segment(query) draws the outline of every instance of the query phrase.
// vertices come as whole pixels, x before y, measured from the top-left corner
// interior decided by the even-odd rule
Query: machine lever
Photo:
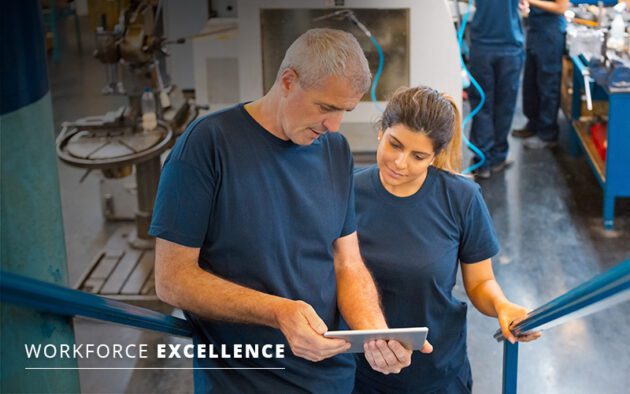
[[[592,99],[590,87],[590,73],[586,69],[583,73],[585,89],[585,92],[587,104],[587,108],[590,112],[593,108],[592,103]]]

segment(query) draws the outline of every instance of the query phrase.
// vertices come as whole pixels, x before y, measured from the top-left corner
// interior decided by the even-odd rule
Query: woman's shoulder
[[[444,190],[447,194],[456,198],[468,201],[476,194],[480,192],[480,187],[473,179],[473,178],[466,175],[453,173],[443,170],[435,168],[437,182]]]
[[[353,173],[355,189],[362,190],[369,187],[374,171],[376,171],[376,165],[374,165],[355,167]]]
[[[434,194],[436,202],[441,205],[447,207],[448,211],[453,214],[454,220],[461,225],[465,223],[470,223],[471,220],[478,225],[488,217],[486,203],[481,191],[481,187],[473,179],[461,174],[455,174],[438,169],[436,178],[438,178],[438,191]]]
[[[471,191],[475,191],[479,189],[479,185],[474,181],[473,177],[464,174],[454,173],[445,170],[434,168],[436,172],[436,176],[447,186],[451,188],[455,189],[459,191],[467,190]]]
[[[374,165],[368,165],[370,166],[365,166],[355,167],[353,171],[353,176],[354,174],[355,179],[360,178],[364,178],[369,177],[370,172],[374,169]]]

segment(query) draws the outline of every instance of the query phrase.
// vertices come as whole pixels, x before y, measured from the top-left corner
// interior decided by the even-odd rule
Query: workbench
[[[590,77],[588,61],[581,55],[571,57],[573,68],[573,84],[570,113],[566,114],[570,121],[570,150],[575,156],[580,150],[584,152],[586,159],[593,171],[603,191],[603,224],[605,229],[613,229],[614,225],[615,199],[619,197],[630,197],[630,92],[613,92],[606,86],[598,84]],[[607,146],[605,160],[598,154],[589,130],[590,123],[588,118],[584,118],[581,113],[583,97],[586,93],[586,80],[588,83],[592,100],[608,100],[608,111]]]

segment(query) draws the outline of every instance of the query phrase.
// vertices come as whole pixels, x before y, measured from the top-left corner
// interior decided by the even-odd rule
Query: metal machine
[[[159,34],[158,22],[160,18],[161,7],[149,1],[131,1],[129,6],[121,12],[117,23],[112,27],[104,13],[96,30],[97,48],[93,56],[105,65],[108,79],[103,94],[125,94],[128,99],[127,105],[100,116],[92,116],[65,123],[57,139],[57,152],[60,159],[71,166],[102,171],[105,181],[127,179],[135,172],[135,187],[131,196],[135,195],[137,206],[134,211],[135,230],[121,229],[113,235],[76,286],[80,289],[106,295],[155,298],[150,277],[153,270],[153,238],[147,235],[160,175],[162,153],[173,144],[175,139],[197,115],[198,108],[172,84],[164,69],[165,46],[171,43]],[[116,202],[110,194],[104,193],[103,202],[105,216],[114,211]],[[151,113],[142,108],[142,101],[148,98],[152,106]]]
[[[131,242],[134,247],[150,248],[152,244],[147,231],[160,172],[160,154],[167,149],[190,121],[196,117],[196,107],[171,84],[162,66],[166,53],[164,47],[168,42],[156,33],[156,16],[159,17],[159,7],[156,12],[149,1],[133,2],[121,16],[121,21],[110,31],[106,30],[105,20],[97,30],[96,36],[98,47],[93,55],[106,66],[108,81],[103,90],[103,94],[125,94],[128,98],[127,105],[104,115],[85,117],[72,122],[65,122],[57,141],[58,156],[65,162],[73,166],[89,169],[100,169],[107,179],[121,178],[130,175],[135,167],[137,190],[136,233]],[[153,94],[156,103],[157,127],[150,130],[143,128],[140,121],[142,116],[141,95],[146,88]],[[122,80],[117,79],[122,70]]]
[[[611,92],[630,92],[630,36],[627,32],[627,27],[630,23],[630,12],[627,8],[625,3],[619,3],[613,7],[605,8],[601,4],[597,7],[583,4],[573,7],[566,13],[570,23],[567,30],[567,45],[570,56],[577,56],[582,55],[590,64],[589,70],[584,73],[585,78],[593,77],[601,86],[607,86]],[[588,109],[592,109],[591,93],[587,82],[586,87],[586,94]]]

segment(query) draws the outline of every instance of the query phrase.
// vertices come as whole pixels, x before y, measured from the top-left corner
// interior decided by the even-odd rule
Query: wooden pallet
[[[88,268],[75,285],[76,289],[118,300],[138,302],[158,302],[154,282],[154,250],[141,250],[132,248],[127,242],[133,231],[133,227],[129,226],[117,230],[108,241],[105,247],[95,257]]]

